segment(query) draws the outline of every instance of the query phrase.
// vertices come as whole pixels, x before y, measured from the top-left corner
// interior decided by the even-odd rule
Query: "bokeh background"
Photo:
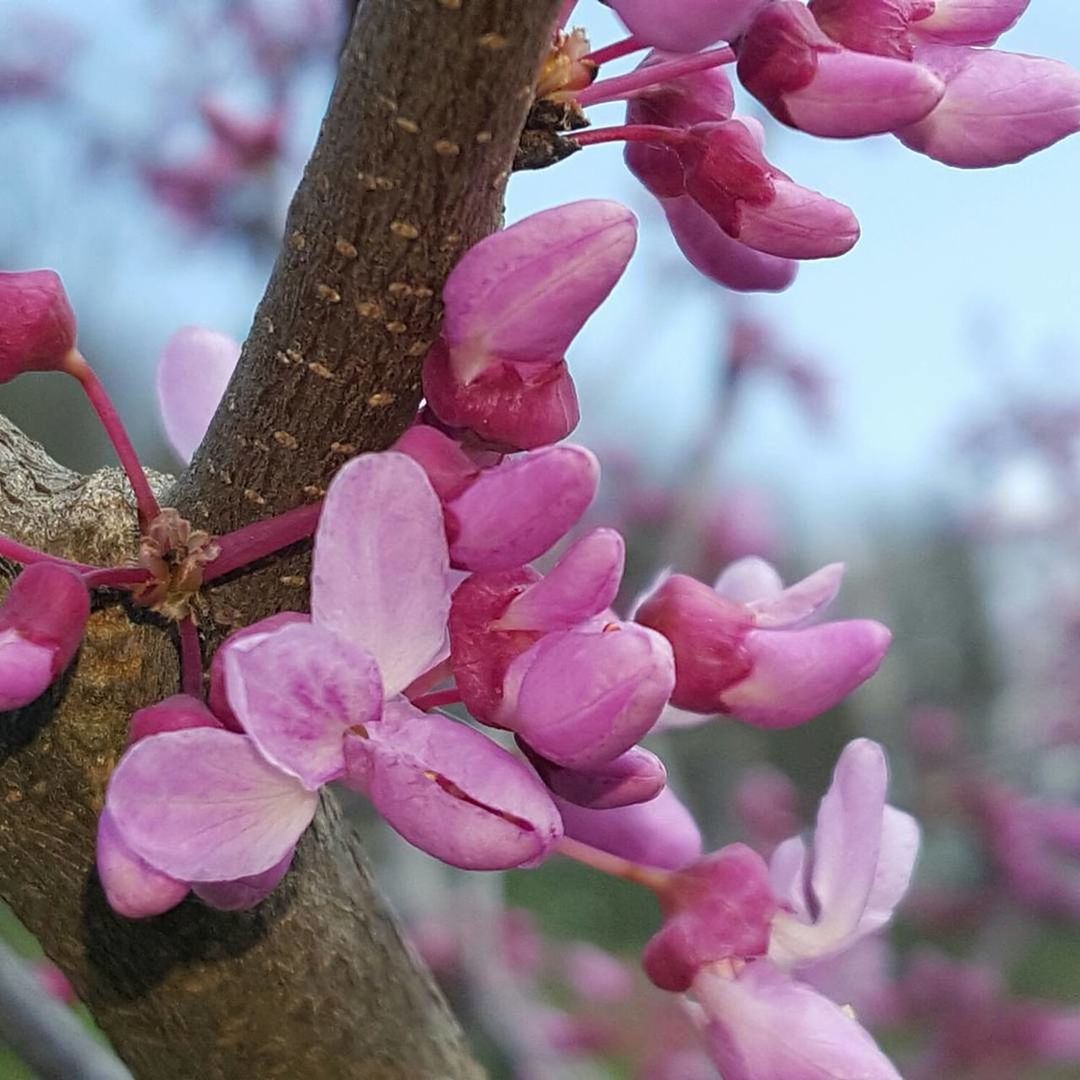
[[[1080,905],[1080,356],[1078,138],[1008,169],[960,173],[913,154],[888,137],[845,143],[815,140],[769,123],[769,157],[794,178],[853,206],[864,228],[861,242],[844,258],[804,265],[794,286],[781,296],[739,297],[708,283],[682,260],[655,205],[624,168],[618,147],[590,147],[553,169],[513,177],[507,220],[574,198],[615,197],[639,212],[642,242],[628,275],[575,343],[570,357],[585,417],[577,437],[601,454],[606,483],[592,519],[626,529],[631,557],[626,599],[664,564],[708,576],[742,554],[763,554],[792,578],[833,560],[848,564],[842,611],[885,621],[897,642],[882,672],[840,710],[795,731],[769,735],[726,721],[657,737],[673,781],[716,844],[747,837],[764,848],[809,822],[841,745],[856,733],[882,740],[893,759],[894,801],[919,815],[927,830],[916,888],[890,944],[859,960],[845,990],[910,1076],[997,1079],[1080,1076]],[[153,391],[156,356],[174,329],[199,323],[243,338],[270,269],[287,204],[324,109],[343,25],[336,0],[33,0],[0,0],[0,268],[51,266],[61,271],[79,316],[81,345],[116,397],[147,465],[177,468],[161,433]],[[455,875],[412,852],[356,806],[383,876],[498,1076],[706,1078],[692,1029],[670,1000],[640,984],[633,959],[657,918],[650,899],[562,863],[508,877]],[[0,388],[0,407],[70,466],[90,470],[111,460],[79,393],[54,376],[30,376]],[[1038,0],[1001,45],[1080,65],[1080,5]],[[277,123],[270,151],[238,163],[215,154],[205,103]],[[574,18],[599,45],[623,36],[614,16],[594,0],[581,0]],[[620,122],[620,105],[589,110],[595,124]],[[34,945],[7,919],[5,933],[29,954]],[[26,1075],[8,1058],[0,1077]]]

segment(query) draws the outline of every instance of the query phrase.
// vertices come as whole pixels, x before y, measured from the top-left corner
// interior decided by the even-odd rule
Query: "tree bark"
[[[0,893],[63,969],[138,1078],[472,1077],[479,1074],[440,995],[405,945],[373,889],[359,846],[327,797],[284,883],[253,913],[218,914],[191,900],[161,918],[132,923],[111,915],[93,872],[93,837],[107,779],[122,750],[130,712],[177,690],[177,665],[171,630],[158,620],[108,597],[98,603],[78,662],[42,699],[0,724]],[[387,447],[411,420],[419,400],[419,363],[437,330],[441,285],[460,253],[499,223],[503,190],[559,0],[366,0],[358,8],[320,138],[289,213],[284,244],[233,379],[193,466],[169,492],[167,478],[155,478],[160,490],[196,524],[220,533],[318,497],[341,462],[359,451]],[[137,543],[135,517],[124,481],[111,471],[84,478],[62,468],[6,422],[0,421],[0,531],[83,561],[110,565],[133,555]],[[207,653],[228,630],[306,601],[306,553],[297,550],[206,592],[201,615]]]

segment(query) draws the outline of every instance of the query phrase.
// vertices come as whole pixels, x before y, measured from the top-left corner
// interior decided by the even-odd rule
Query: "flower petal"
[[[421,466],[403,453],[364,454],[345,464],[330,485],[316,536],[312,575],[311,603],[314,622],[367,649],[377,660],[387,697],[397,693],[430,667],[443,651],[450,600],[448,582],[449,561],[440,503]]]
[[[160,914],[171,909],[181,902],[190,890],[188,885],[154,869],[132,852],[123,841],[108,811],[104,810],[99,818],[96,849],[96,861],[98,876],[110,906],[115,912],[128,918],[142,918]]]
[[[743,604],[768,601],[780,595],[784,590],[782,579],[774,567],[764,559],[756,556],[746,556],[730,564],[719,576],[714,585],[715,591],[722,597]]]
[[[291,774],[312,791],[341,775],[345,768],[344,737],[349,728],[370,723],[380,715],[383,701],[381,681],[375,659],[361,646],[345,640],[315,624],[294,623],[268,634],[249,648],[231,650],[226,661],[226,689],[231,707],[241,726],[270,763]]]
[[[826,566],[771,597],[761,597],[747,605],[754,614],[757,627],[774,629],[794,627],[808,619],[828,605],[836,596],[841,586],[845,567],[841,562]]]
[[[656,797],[666,784],[666,769],[658,756],[637,745],[615,758],[589,769],[570,769],[556,764],[538,754],[526,743],[519,739],[519,745],[547,786],[562,798],[577,805],[594,809],[607,809],[646,802]]]
[[[263,873],[231,881],[195,883],[191,890],[208,905],[218,910],[227,911],[247,910],[254,907],[267,897],[281,881],[291,865],[295,849],[289,851],[281,861]]]
[[[189,462],[207,430],[225,391],[240,354],[240,345],[227,335],[205,328],[190,326],[176,331],[166,343],[158,363],[156,389],[159,407],[168,441],[178,456],[185,462]]]
[[[465,869],[492,870],[535,864],[544,858],[562,834],[562,825],[554,803],[536,776],[519,760],[478,731],[439,713],[424,714],[403,699],[388,702],[382,721],[370,726],[368,740],[351,735],[345,744],[353,785],[363,791],[386,821],[409,842],[449,864]]]
[[[262,873],[277,864],[295,844],[314,816],[318,797],[294,778],[269,764],[248,737],[233,732],[202,728],[152,735],[133,745],[120,761],[109,782],[105,804],[122,839],[132,851],[160,872],[187,882],[227,881]]]

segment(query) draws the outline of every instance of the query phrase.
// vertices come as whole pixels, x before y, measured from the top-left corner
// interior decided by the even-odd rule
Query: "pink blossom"
[[[768,0],[681,0],[675,5],[662,0],[603,0],[615,10],[631,32],[645,44],[682,53],[695,52],[720,40],[732,40],[741,34],[753,16]]]
[[[0,607],[0,712],[20,708],[39,697],[71,662],[81,642],[90,611],[89,594],[78,573],[60,565],[44,561],[28,565],[13,582]]]
[[[224,393],[240,355],[240,344],[226,335],[206,328],[190,326],[176,331],[166,343],[159,358],[156,379],[157,399],[167,438],[178,457],[185,462],[189,462],[207,430]]]
[[[641,604],[634,618],[667,636],[675,652],[676,684],[671,703],[678,708],[704,714],[725,713],[762,727],[788,727],[803,723],[836,704],[877,671],[891,640],[887,629],[874,621],[857,620],[804,627],[800,625],[828,604],[838,591],[843,567],[836,563],[785,589],[775,571],[765,561],[749,557],[730,566],[712,588],[684,575],[670,575]]]
[[[666,781],[666,768],[655,754],[639,746],[633,746],[622,754],[593,766],[572,768],[558,764],[543,757],[522,740],[518,742],[528,759],[550,790],[570,803],[587,808],[602,810],[645,802],[655,798],[664,788]]]
[[[59,276],[51,269],[10,272],[0,271],[0,383],[9,381],[20,374],[31,371],[52,371],[61,369],[75,345],[76,335],[75,318]]]

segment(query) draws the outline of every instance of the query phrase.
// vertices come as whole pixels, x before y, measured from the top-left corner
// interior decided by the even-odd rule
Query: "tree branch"
[[[318,144],[290,210],[285,242],[232,383],[194,464],[168,498],[200,525],[219,533],[320,496],[335,469],[354,452],[385,448],[410,421],[419,399],[419,365],[438,324],[441,283],[462,251],[498,225],[505,182],[559,0],[367,0],[359,7]],[[6,718],[0,733],[0,892],[63,968],[137,1077],[172,1078],[472,1077],[478,1073],[444,1004],[374,895],[358,846],[327,799],[282,886],[254,912],[223,915],[192,901],[161,918],[134,924],[111,915],[92,872],[93,835],[108,776],[121,751],[131,711],[176,690],[176,659],[170,636],[155,620],[107,603],[95,613],[76,667],[38,703]],[[121,479],[110,472],[83,479],[61,468],[9,426],[0,422],[0,531],[88,562],[117,562],[135,551],[135,519]],[[306,558],[299,552],[211,590],[203,623],[210,645],[230,628],[305,601]]]

